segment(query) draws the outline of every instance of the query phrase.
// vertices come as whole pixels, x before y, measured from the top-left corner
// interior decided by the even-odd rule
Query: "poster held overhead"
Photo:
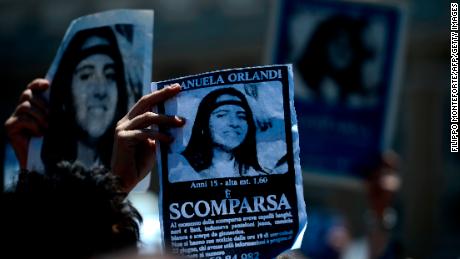
[[[321,176],[347,179],[361,179],[367,177],[363,174],[369,166],[374,164],[380,153],[390,148],[392,143],[398,94],[398,81],[400,73],[405,15],[404,6],[378,3],[367,3],[363,1],[310,1],[294,0],[292,1],[278,1],[279,5],[278,12],[275,16],[268,59],[268,63],[279,63],[292,62],[295,76],[295,99],[299,122],[299,130],[303,136],[300,143],[302,168],[306,172]]]
[[[109,168],[112,150],[114,130],[116,124],[127,112],[132,105],[143,95],[148,93],[151,79],[152,63],[153,25],[153,10],[114,10],[81,17],[73,21],[69,27],[58,50],[55,58],[46,76],[50,83],[50,89],[44,94],[49,103],[49,127],[43,139],[33,139],[29,148],[28,163],[28,168],[40,171],[63,160],[72,161],[79,161],[89,167],[96,165],[103,165]]]
[[[307,222],[299,158],[299,139],[293,97],[292,67],[288,65],[275,65],[271,66],[224,70],[152,83],[152,92],[178,82],[181,86],[181,93],[157,107],[160,114],[175,115],[185,118],[186,124],[180,128],[159,130],[174,137],[174,141],[168,145],[160,144],[158,162],[160,177],[160,211],[164,245],[174,253],[197,258],[220,256],[227,258],[271,258],[300,244]]]

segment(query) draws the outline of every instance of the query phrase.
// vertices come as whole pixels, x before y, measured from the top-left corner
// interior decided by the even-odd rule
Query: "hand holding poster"
[[[290,65],[271,66],[218,71],[160,82],[152,84],[152,91],[177,83],[181,84],[181,93],[158,107],[159,113],[180,116],[186,119],[185,127],[174,129],[159,129],[173,136],[175,140],[169,146],[160,145],[159,169],[161,182],[161,209],[162,230],[165,246],[174,253],[196,258],[209,257],[230,258],[271,258],[297,245],[301,239],[307,222],[300,169],[297,124],[293,101],[292,69]]]

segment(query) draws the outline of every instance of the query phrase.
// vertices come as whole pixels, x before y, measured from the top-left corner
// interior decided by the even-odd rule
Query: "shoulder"
[[[257,170],[252,167],[249,167],[245,172],[243,176],[255,176],[266,175],[266,173]]]

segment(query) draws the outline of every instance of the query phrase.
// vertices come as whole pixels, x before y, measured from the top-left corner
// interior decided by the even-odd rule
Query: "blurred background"
[[[267,57],[272,45],[273,21],[277,6],[276,1],[254,0],[202,0],[198,1],[184,0],[125,0],[103,1],[90,0],[72,1],[44,0],[0,0],[0,67],[2,83],[0,121],[4,122],[14,109],[20,94],[31,80],[38,77],[44,77],[66,30],[71,21],[80,16],[105,10],[121,8],[155,9],[154,35],[153,80],[158,81],[180,76],[227,68],[261,65],[267,64]],[[395,1],[406,6],[407,17],[400,71],[400,93],[397,97],[395,132],[390,147],[398,153],[401,161],[400,172],[402,185],[394,203],[397,213],[397,225],[391,230],[394,237],[401,242],[404,256],[416,258],[459,258],[460,251],[460,154],[450,152],[449,118],[450,102],[449,96],[450,18],[450,2],[430,0]],[[311,214],[306,236],[314,240],[315,218],[323,224],[328,224],[320,214],[309,211],[310,203],[325,210],[339,211],[337,218],[332,217],[331,221],[339,221],[347,217],[352,239],[364,234],[363,216],[368,209],[365,190],[361,184],[337,184],[332,181],[322,181],[305,177],[304,186],[307,212]],[[13,154],[5,151],[6,139],[3,125],[1,129],[0,158],[7,163]],[[1,187],[5,179],[5,168],[1,168]],[[137,198],[145,204],[153,199]],[[154,179],[152,190],[158,190]],[[155,214],[157,209],[150,209],[148,213]],[[155,223],[147,222],[151,227],[158,227]]]

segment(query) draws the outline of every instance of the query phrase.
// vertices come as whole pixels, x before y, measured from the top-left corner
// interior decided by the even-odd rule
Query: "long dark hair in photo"
[[[245,110],[247,120],[248,128],[246,136],[241,144],[232,151],[235,160],[238,164],[240,176],[251,167],[257,171],[264,172],[259,164],[257,155],[256,140],[256,128],[253,117],[253,114],[243,93],[233,88],[223,88],[213,91],[205,96],[199,105],[194,123],[190,140],[186,148],[182,154],[197,173],[198,172],[208,169],[211,165],[213,157],[213,149],[214,145],[210,131],[209,124],[211,113],[218,107],[227,103],[225,102],[217,102],[218,98],[223,95],[230,95],[240,99],[236,102]]]
[[[365,30],[368,22],[366,18],[357,18],[341,15],[334,15],[321,22],[314,30],[310,39],[296,63],[302,77],[310,89],[319,95],[321,82],[327,75],[340,87],[339,94],[342,101],[351,93],[366,94],[366,90],[362,79],[363,69],[363,65],[366,60],[373,57],[374,53],[365,43],[363,36]],[[342,58],[337,56],[331,56],[330,50],[331,44],[341,45],[341,47],[346,49],[338,50],[342,53],[347,52],[350,56],[348,62],[344,67],[338,68],[334,66],[333,59]]]
[[[106,26],[83,30],[77,32],[70,41],[63,54],[50,87],[50,102],[49,129],[45,135],[41,155],[45,167],[52,166],[63,160],[70,161],[75,161],[77,157],[78,140],[88,139],[88,134],[78,125],[76,117],[76,107],[71,88],[73,72],[80,61],[94,54],[106,54],[114,61],[115,79],[118,92],[117,106],[113,120],[102,136],[97,139],[96,148],[97,153],[101,162],[104,166],[109,167],[111,157],[113,142],[114,129],[118,120],[127,113],[127,95],[125,75],[123,60],[119,48],[116,37],[111,27]],[[92,37],[99,37],[108,43],[94,45],[87,48],[82,48],[86,41]]]

